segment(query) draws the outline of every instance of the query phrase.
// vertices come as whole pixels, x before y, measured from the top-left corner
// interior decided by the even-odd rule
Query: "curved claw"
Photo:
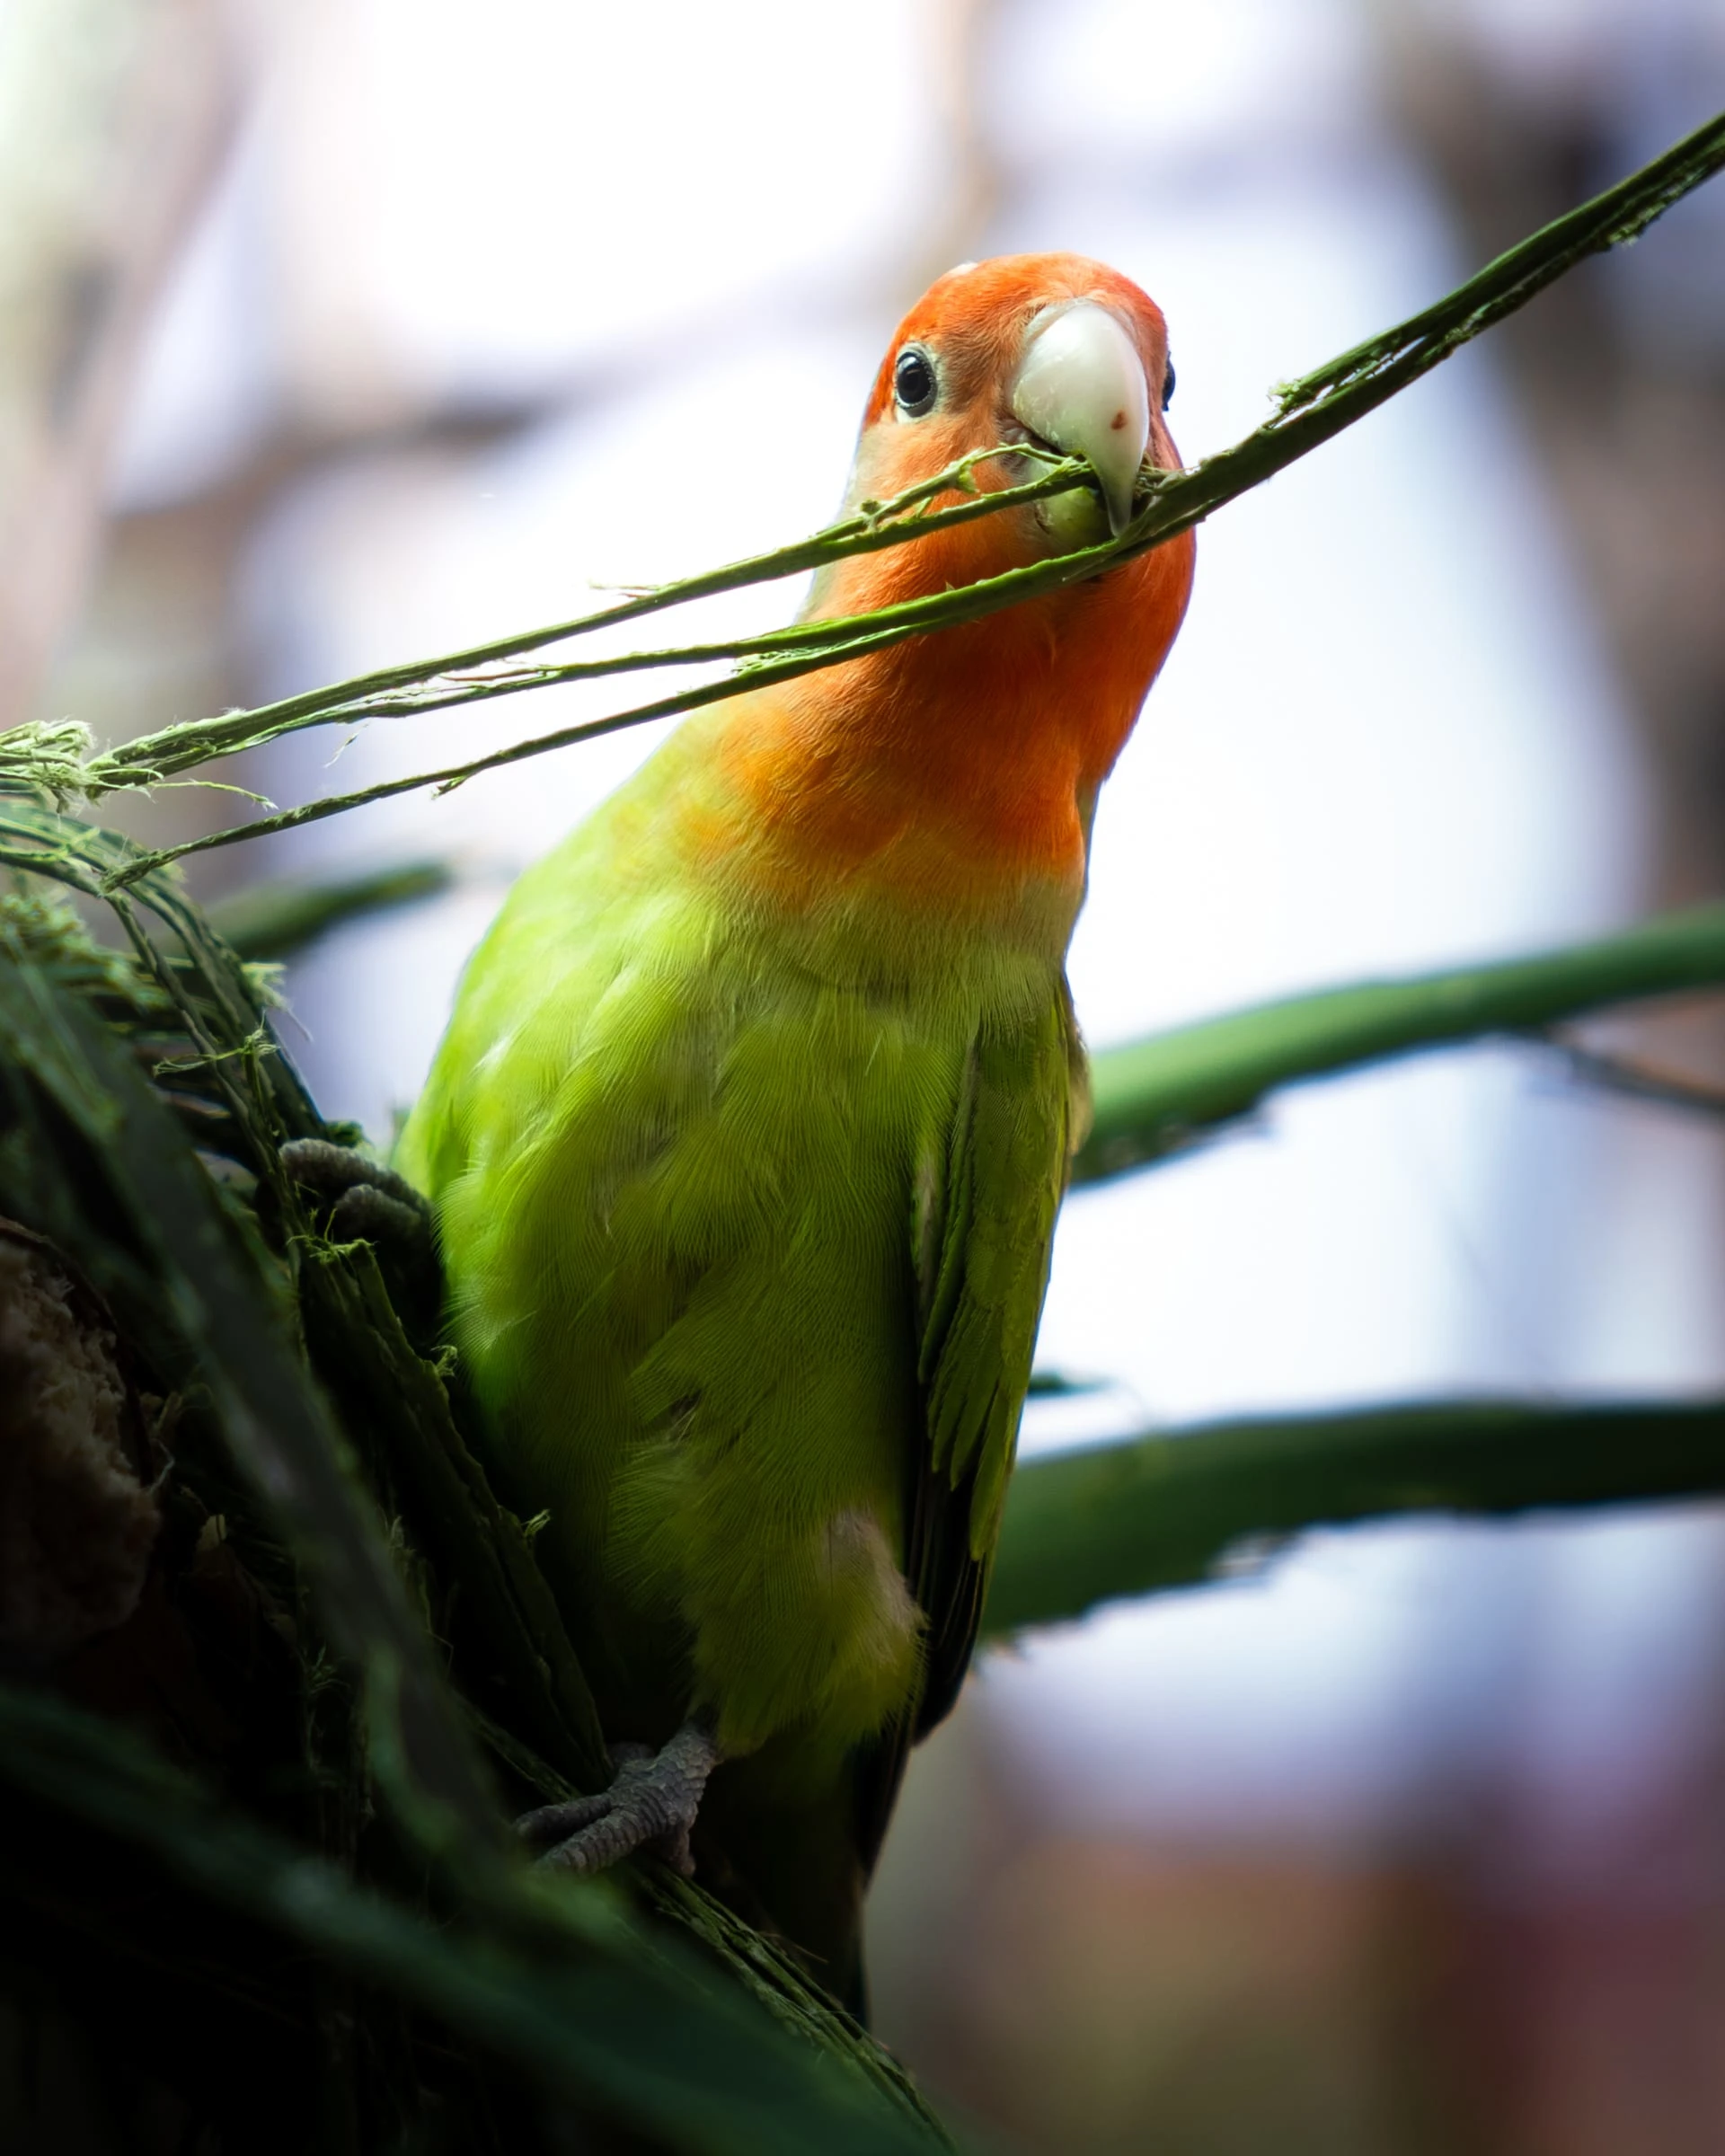
[[[693,1723],[686,1725],[656,1754],[625,1758],[608,1789],[598,1795],[538,1808],[515,1821],[517,1836],[543,1852],[537,1860],[544,1867],[589,1877],[640,1850],[659,1856],[687,1877],[694,1870],[689,1837],[709,1778],[721,1755],[709,1732]]]

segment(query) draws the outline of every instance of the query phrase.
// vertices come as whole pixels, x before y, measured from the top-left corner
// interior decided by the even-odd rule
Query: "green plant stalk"
[[[583,616],[510,635],[437,658],[395,665],[258,707],[181,723],[135,739],[93,759],[76,761],[82,729],[66,721],[40,727],[42,753],[55,760],[55,770],[36,782],[94,798],[120,787],[152,784],[216,757],[253,748],[304,727],[439,707],[396,696],[562,641],[685,604],[813,570],[854,555],[880,551],[1011,508],[1042,500],[1090,482],[1088,467],[1080,460],[1054,456],[1033,444],[1008,444],[963,455],[941,473],[884,501],[871,501],[803,541],[645,591]],[[554,680],[583,679],[662,666],[744,656],[761,648],[761,639],[741,639],[582,662],[555,674],[535,669],[510,679],[510,691]],[[971,476],[978,466],[1004,457],[1047,464],[1040,477],[1004,489],[980,492]],[[928,505],[950,491],[968,497],[936,511]]]
[[[164,850],[156,862],[288,828],[426,786],[446,790],[490,769],[861,657],[913,636],[969,621],[1101,571],[1195,525],[1354,423],[1526,302],[1588,254],[1631,242],[1665,210],[1725,165],[1725,115],[1721,115],[1604,193],[1529,237],[1433,305],[1279,391],[1273,417],[1239,444],[1185,473],[1152,474],[1146,503],[1119,538],[958,588],[857,616],[801,623],[757,637],[451,683],[450,673],[622,618],[618,609],[416,666],[393,668],[255,712],[168,729],[85,764],[81,783],[88,793],[154,781],[236,747],[257,746],[302,724],[345,722],[473,702],[637,666],[660,667],[747,651],[756,658],[731,676],[592,721],[563,729],[452,765],[338,795]],[[1031,483],[888,526],[830,534],[624,604],[637,611],[792,572],[825,546],[824,559],[915,538],[1016,500],[1079,484],[1069,465]],[[27,773],[27,745],[11,761]],[[55,772],[64,764],[63,744],[55,746]],[[8,767],[0,741],[0,778]]]
[[[840,2156],[891,2156],[951,2147],[933,2120],[852,2067],[818,2056],[713,1978],[691,1953],[643,1939],[615,1894],[591,1887],[546,1890],[527,1872],[508,1874],[448,1923],[434,1923],[346,1878],[337,1868],[224,1808],[122,1728],[46,1695],[0,1685],[0,1777],[85,1821],[93,1831],[144,1848],[194,1891],[253,1917],[342,1969],[431,2014],[526,2072],[551,2092],[605,2109],[688,2151],[723,2156],[795,2156],[813,2146]]]
[[[395,1724],[402,1776],[388,1792],[403,1825],[429,1849],[477,1862],[500,1847],[497,1807],[420,1628],[373,1530],[345,1446],[293,1350],[284,1312],[272,1303],[214,1187],[123,1045],[74,996],[58,989],[0,929],[0,1202],[62,1247],[121,1313],[139,1315],[158,1338],[177,1342],[185,1381],[206,1387],[233,1449],[306,1565],[332,1636],[367,1674],[373,1715]],[[84,1211],[75,1194],[104,1185],[121,1212]],[[77,1154],[102,1162],[98,1178]]]
[[[1278,1088],[1340,1071],[1492,1035],[1531,1032],[1608,1005],[1725,985],[1725,904],[1714,904],[1654,919],[1617,935],[1506,961],[1323,991],[1276,1001],[1099,1052],[1092,1058],[1094,1123],[1073,1168],[1075,1186],[1106,1180],[1165,1157],[1216,1127],[1250,1113]]]
[[[409,1344],[369,1245],[314,1250],[300,1270],[300,1306],[315,1363],[328,1374],[351,1427],[364,1428],[378,1469],[404,1498],[417,1542],[426,1542],[422,1523],[437,1523],[436,1570],[458,1582],[491,1651],[505,1663],[509,1691],[528,1741],[582,1793],[603,1789],[613,1772],[590,1691],[519,1521],[497,1501],[484,1471],[464,1443],[437,1372]],[[378,1350],[362,1362],[354,1357],[350,1343],[369,1337]]]
[[[1725,1491],[1725,1401],[1555,1407],[1522,1401],[1482,1400],[1387,1407],[1342,1413],[1246,1419],[1152,1432],[1127,1440],[1039,1457],[1020,1464],[1009,1488],[1003,1533],[984,1618],[984,1637],[999,1639],[1027,1628],[1075,1620],[1103,1604],[1203,1582],[1229,1557],[1321,1526],[1408,1515],[1499,1515],[1710,1496]]]
[[[610,1769],[590,1693],[548,1590],[528,1555],[521,1524],[498,1503],[456,1427],[440,1382],[406,1340],[369,1249],[334,1250],[313,1234],[278,1163],[280,1137],[327,1135],[289,1066],[276,1051],[235,1058],[231,1044],[252,1038],[263,1026],[263,1009],[245,993],[245,977],[167,872],[152,871],[137,882],[137,895],[168,920],[198,965],[200,983],[226,1021],[226,1041],[213,1038],[186,999],[182,978],[162,962],[125,892],[112,898],[141,961],[173,1002],[226,1088],[230,1108],[249,1134],[252,1167],[274,1185],[302,1254],[298,1284],[302,1319],[345,1399],[351,1422],[416,1489],[418,1520],[435,1519],[445,1540],[438,1556],[486,1615],[487,1630],[540,1750],[587,1790],[605,1787]],[[0,817],[0,862],[58,875],[87,893],[135,853],[126,840],[19,805]],[[370,1650],[392,1636],[382,1612],[373,1607],[332,1623],[335,1636]],[[249,1461],[279,1505],[290,1481],[281,1462]],[[186,1158],[187,1197],[214,1203],[201,1172]],[[394,1644],[401,1654],[423,1639],[410,1614]],[[130,1082],[144,1108],[162,1111],[134,1071]],[[116,1054],[97,1030],[97,1053]],[[368,1533],[373,1570],[382,1560]],[[356,1549],[349,1560],[367,1572]]]
[[[438,859],[398,862],[353,876],[253,884],[208,908],[208,924],[243,962],[280,961],[297,955],[335,930],[359,919],[415,905],[450,890],[456,879],[452,865]]]

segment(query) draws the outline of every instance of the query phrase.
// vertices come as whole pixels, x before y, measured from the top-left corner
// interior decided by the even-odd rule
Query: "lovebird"
[[[1084,1057],[1063,966],[1084,892],[1093,806],[1183,619],[1194,566],[1190,532],[1094,577],[997,614],[719,702],[689,718],[622,788],[518,883],[466,968],[448,1028],[395,1162],[434,1206],[453,1328],[494,1443],[504,1490],[548,1519],[538,1541],[620,1766],[611,1790],[523,1823],[554,1863],[589,1872],[640,1847],[665,1853],[790,1945],[833,1994],[861,2010],[860,1906],[911,1746],[951,1709],[974,1648],[1028,1383],[1057,1210],[1085,1118]],[[867,399],[845,502],[884,499],[994,445],[1039,446],[1087,459],[1094,483],[822,570],[803,618],[846,616],[1039,561],[1123,528],[1143,467],[1179,468],[1163,413],[1173,380],[1163,314],[1133,282],[1093,260],[1044,253],[962,265],[937,280],[900,324]],[[976,484],[999,490],[1043,468],[1011,453],[976,466]]]

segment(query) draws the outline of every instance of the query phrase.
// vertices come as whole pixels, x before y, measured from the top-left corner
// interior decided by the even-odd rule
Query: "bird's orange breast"
[[[1193,546],[1189,534],[1098,579],[974,622],[923,636],[746,700],[722,737],[721,755],[748,830],[751,872],[788,897],[799,885],[814,893],[841,881],[885,878],[920,899],[990,911],[1031,882],[1082,891],[1089,808],[1130,732],[1144,696],[1181,623],[1190,583]],[[890,555],[852,561],[824,596],[823,614],[859,614],[909,595]],[[969,541],[945,582],[970,581],[1013,564],[973,538],[1006,515],[950,535]],[[927,588],[927,563],[911,588]]]

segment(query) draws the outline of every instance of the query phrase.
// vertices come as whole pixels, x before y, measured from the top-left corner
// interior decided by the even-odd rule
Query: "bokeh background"
[[[675,0],[611,9],[564,0],[0,0],[0,723],[70,715],[109,739],[584,611],[605,588],[686,573],[814,529],[836,506],[863,393],[899,312],[954,260],[1045,246],[1103,255],[1162,302],[1180,374],[1172,421],[1189,459],[1254,426],[1270,388],[1399,316],[1725,103],[1725,0]],[[879,2023],[941,2099],[1022,2151],[1712,2156],[1725,2126],[1725,1513],[1654,1507],[1563,1524],[1389,1526],[1314,1536],[1205,1589],[1108,1613],[986,1662],[912,1773],[871,1913]],[[1080,1016],[1100,1044],[1281,991],[1529,948],[1719,891],[1725,880],[1725,184],[1721,182],[1203,531],[1192,614],[1098,817],[1092,896],[1072,956]],[[1099,1389],[1031,1411],[1031,1447],[1228,1412],[1492,1390],[1543,1398],[1725,1387],[1725,1122],[1588,1089],[1558,1056],[1491,1045],[1297,1092],[1231,1141],[1068,1206],[1039,1358]],[[459,968],[512,876],[652,747],[641,730],[196,862],[199,888],[437,856],[459,872],[438,900],[333,936],[289,971],[290,1043],[325,1109],[386,1138],[425,1069]],[[573,691],[282,745],[228,775],[285,803],[608,708]],[[1705,1080],[1725,1056],[1719,1015],[1702,1007],[1592,1029],[1591,1038]],[[124,808],[130,828],[182,836],[234,817],[234,797],[190,789]],[[783,619],[784,590],[712,603],[708,623]]]

